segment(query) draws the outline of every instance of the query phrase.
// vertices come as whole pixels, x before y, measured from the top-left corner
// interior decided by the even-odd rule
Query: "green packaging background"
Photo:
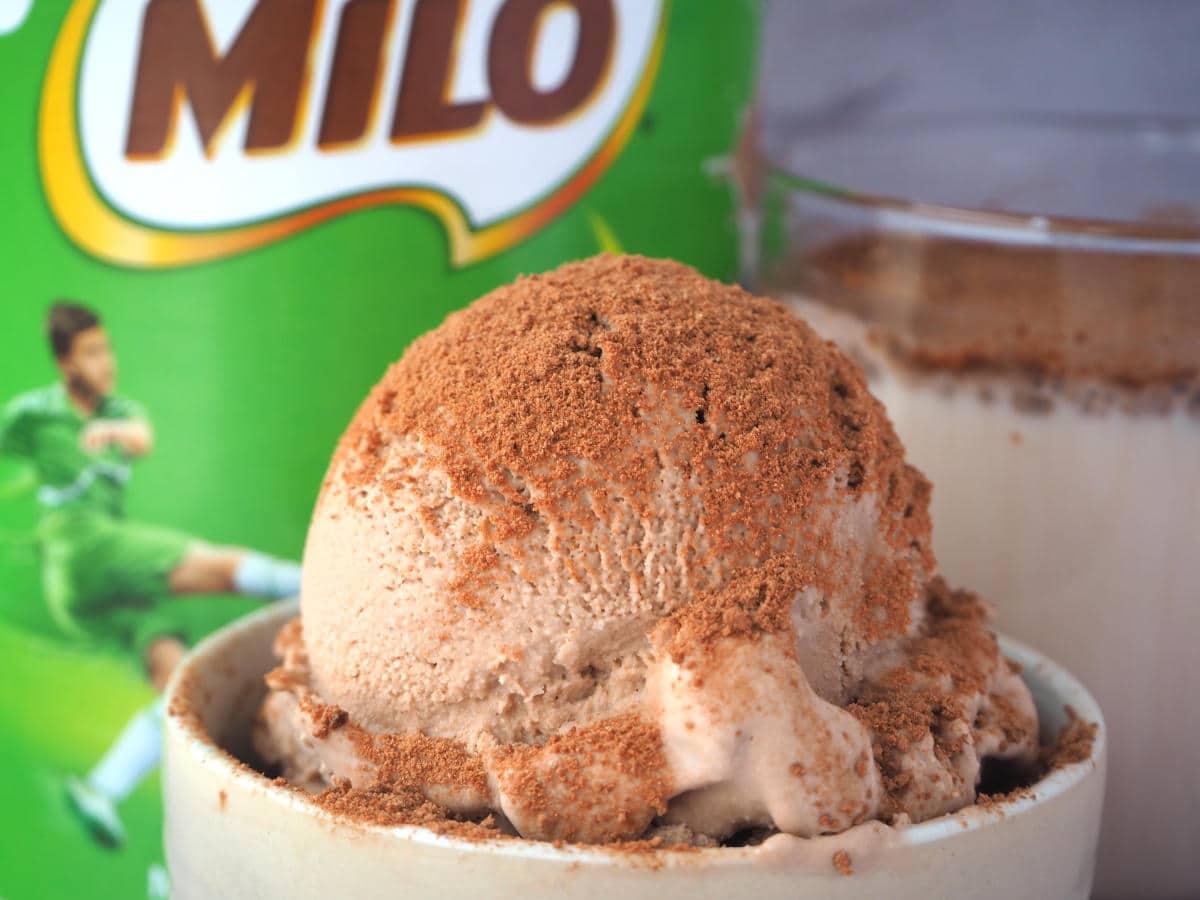
[[[711,275],[731,280],[738,270],[732,186],[705,164],[732,152],[752,96],[759,17],[758,0],[674,0],[664,55],[644,117],[620,157],[576,206],[521,246],[461,271],[450,270],[442,227],[422,211],[393,207],[355,213],[266,248],[213,263],[173,270],[143,271],[113,267],[86,256],[66,239],[46,207],[37,160],[36,121],[46,63],[68,3],[42,1],[17,31],[0,37],[0,401],[56,378],[41,329],[45,308],[56,296],[77,299],[98,308],[112,337],[119,361],[118,390],[146,406],[158,436],[154,454],[136,464],[128,495],[129,518],[174,527],[213,541],[241,544],[298,559],[313,500],[334,443],[366,391],[415,336],[437,324],[448,311],[522,272],[538,271],[600,250],[593,217],[600,216],[626,251],[684,259]],[[65,810],[60,779],[89,769],[136,710],[154,696],[137,665],[59,640],[42,606],[36,555],[29,533],[37,517],[32,486],[20,464],[0,461],[0,898],[146,897],[147,869],[162,859],[159,777],[150,778],[121,808],[129,843],[115,854],[94,845]],[[256,606],[243,598],[176,599],[197,637]]]

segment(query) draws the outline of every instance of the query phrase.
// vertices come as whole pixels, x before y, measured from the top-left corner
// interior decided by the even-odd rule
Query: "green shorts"
[[[161,632],[153,623],[156,601],[170,594],[169,576],[197,539],[166,528],[149,526],[92,512],[57,513],[46,517],[38,528],[45,599],[55,621],[66,637],[92,642],[114,644],[127,651],[137,651]]]

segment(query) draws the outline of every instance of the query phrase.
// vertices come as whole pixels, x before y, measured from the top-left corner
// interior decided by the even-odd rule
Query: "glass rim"
[[[1200,223],[1179,223],[994,210],[912,199],[884,192],[858,190],[850,185],[796,171],[781,158],[787,152],[775,146],[764,151],[765,176],[771,189],[808,195],[828,205],[858,208],[879,218],[879,227],[1006,243],[1200,255]],[[890,118],[867,128],[855,128],[865,134],[922,134],[974,126],[1014,126],[1032,129],[1091,130],[1100,133],[1127,133],[1151,129],[1177,138],[1190,136],[1200,148],[1200,118],[1110,113],[1012,112],[1008,113],[956,112],[915,114]],[[826,131],[821,137],[850,136],[850,130]]]

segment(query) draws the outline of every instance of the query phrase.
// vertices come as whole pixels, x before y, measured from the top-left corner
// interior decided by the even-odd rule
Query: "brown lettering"
[[[215,138],[243,92],[251,92],[250,120],[245,141],[246,150],[268,150],[288,144],[298,128],[297,113],[307,73],[307,59],[318,0],[259,0],[228,52],[222,57],[215,48],[197,0],[150,0],[144,12],[141,47],[126,145],[127,157],[160,156],[170,141],[178,119],[177,97],[187,97],[207,154],[213,152]]]
[[[495,105],[511,120],[528,125],[545,125],[579,108],[598,87],[607,69],[614,35],[614,15],[612,0],[508,0],[497,16],[489,42],[488,75]],[[541,91],[533,83],[533,58],[541,17],[549,7],[565,3],[575,8],[578,18],[578,37],[575,58],[568,73],[560,85],[548,91]]]
[[[371,110],[377,90],[383,48],[392,6],[391,0],[350,0],[342,11],[319,137],[321,147],[352,142],[361,138],[368,128]]]
[[[481,121],[487,106],[483,101],[453,103],[448,100],[452,87],[458,34],[465,5],[464,0],[417,0],[412,23],[391,132],[395,141],[468,130],[474,127]]]

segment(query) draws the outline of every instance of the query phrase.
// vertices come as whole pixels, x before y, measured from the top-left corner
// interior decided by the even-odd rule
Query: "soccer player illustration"
[[[0,415],[0,453],[23,459],[35,472],[40,519],[35,530],[45,602],[61,637],[82,647],[108,648],[137,658],[159,694],[186,649],[179,635],[157,629],[147,612],[163,598],[235,593],[274,600],[299,593],[299,565],[239,547],[217,546],[167,528],[135,522],[125,517],[124,500],[134,463],[154,450],[154,431],[144,411],[133,401],[116,393],[116,359],[103,323],[95,312],[75,303],[57,302],[49,310],[45,328],[60,377],[54,384],[11,398]],[[118,806],[160,763],[163,708],[160,699],[136,713],[89,774],[65,779],[68,804],[98,843],[118,848],[126,839]]]

